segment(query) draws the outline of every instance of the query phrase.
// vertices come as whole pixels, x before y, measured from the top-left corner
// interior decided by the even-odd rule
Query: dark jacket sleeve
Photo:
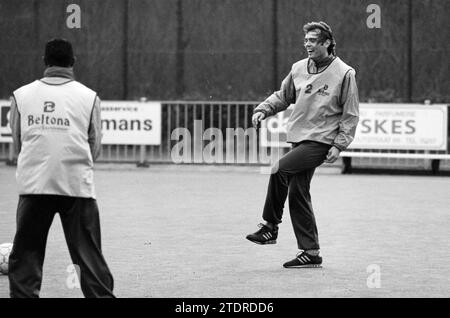
[[[281,85],[280,90],[275,92],[264,101],[260,104],[254,109],[254,113],[259,112],[265,113],[266,117],[272,116],[279,112],[283,111],[289,107],[289,105],[295,103],[296,93],[292,75],[290,72],[283,81]]]
[[[101,142],[102,138],[101,125],[101,112],[100,99],[97,95],[93,108],[88,133],[88,140],[92,157],[94,161],[99,157],[101,150]]]
[[[10,121],[9,119],[12,135],[13,143],[16,153],[19,154],[21,150],[21,130],[20,115],[17,104],[15,98],[12,98],[10,110]]]
[[[359,102],[358,91],[356,83],[355,72],[354,70],[350,70],[346,75],[344,79],[342,88],[341,97],[341,103],[343,106],[343,111],[341,119],[339,125],[339,130],[338,134],[334,140],[333,145],[343,151],[348,147],[353,140],[356,132],[356,128],[358,124],[359,118]]]

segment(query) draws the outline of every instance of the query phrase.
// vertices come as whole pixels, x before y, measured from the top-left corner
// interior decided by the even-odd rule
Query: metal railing
[[[172,150],[179,140],[172,140],[172,133],[177,128],[186,128],[192,135],[196,134],[196,124],[201,123],[200,132],[203,136],[204,131],[209,128],[216,128],[222,132],[226,143],[230,143],[230,135],[227,135],[227,129],[235,130],[240,129],[244,131],[251,127],[251,119],[253,111],[259,102],[196,102],[172,101],[170,102],[162,102],[162,121],[161,144],[153,146],[135,145],[103,145],[100,157],[98,161],[106,163],[136,163],[143,166],[153,163],[173,163]],[[436,154],[449,155],[449,151],[428,151],[430,152],[407,150],[362,150],[365,152],[392,154],[391,158],[383,158],[383,156],[352,156],[352,167],[405,169],[423,169],[428,170],[431,164],[435,163],[431,157]],[[234,145],[229,153],[230,147],[224,147],[222,157],[227,159],[215,164],[269,164],[267,157],[275,158],[289,150],[285,148],[281,149],[276,148],[272,149],[260,147],[259,137],[258,133],[255,138],[248,138],[245,145]],[[0,160],[14,161],[14,155],[11,145],[0,142]],[[419,154],[430,155],[430,158],[406,158],[396,157],[395,154]],[[200,146],[202,150],[210,141],[197,136],[192,136]],[[450,160],[442,159],[439,166],[440,170],[450,170]],[[200,160],[192,160],[185,163],[207,163],[202,160],[200,154]],[[358,149],[352,149],[351,152],[355,154],[363,151]],[[266,152],[267,156],[260,156],[262,151]],[[256,158],[252,151],[257,151]]]
[[[178,140],[172,140],[172,132],[178,128],[186,128],[193,135],[196,131],[195,123],[201,123],[201,132],[203,137],[203,131],[209,128],[218,128],[225,137],[227,129],[236,129],[241,128],[245,130],[251,126],[251,118],[253,110],[258,103],[254,102],[232,102],[228,103],[218,102],[175,102],[162,102],[162,120],[161,145],[151,146],[103,145],[101,155],[99,159],[100,162],[118,162],[161,163],[170,163],[173,161],[171,155],[172,150]],[[235,153],[236,155],[235,161],[229,160],[223,163],[238,163],[242,164],[259,163],[248,160],[241,160],[242,157],[248,158],[248,150],[259,146],[259,136],[256,141],[250,140],[248,145],[245,148],[246,153],[244,155]],[[200,143],[201,148],[205,146],[209,141],[204,139],[195,142]],[[226,152],[222,156],[227,157]]]

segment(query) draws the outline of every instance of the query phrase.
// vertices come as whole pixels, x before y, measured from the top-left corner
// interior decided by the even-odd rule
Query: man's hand
[[[260,122],[265,119],[265,114],[262,112],[256,112],[252,117],[252,121],[254,129],[255,128],[257,128]]]
[[[325,163],[333,163],[338,159],[340,152],[340,151],[337,147],[333,146],[332,146],[329,151],[326,158]]]

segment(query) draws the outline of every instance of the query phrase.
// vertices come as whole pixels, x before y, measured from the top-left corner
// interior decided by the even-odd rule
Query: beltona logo
[[[45,101],[44,103],[43,114],[37,116],[33,115],[28,115],[27,120],[29,127],[36,125],[43,126],[50,126],[47,128],[62,128],[70,126],[70,122],[68,118],[55,117],[45,113],[53,113],[55,110],[55,103],[51,101]]]
[[[65,127],[69,127],[70,123],[69,119],[65,118],[59,118],[46,115],[42,114],[43,115],[39,116],[28,115],[28,126],[39,125],[58,126]]]
[[[44,101],[44,112],[53,112],[55,109],[55,103],[50,101],[46,101],[45,103]]]

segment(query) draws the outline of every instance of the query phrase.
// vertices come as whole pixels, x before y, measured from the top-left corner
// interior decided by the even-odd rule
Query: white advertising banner
[[[447,150],[447,145],[448,124],[447,121],[448,117],[447,113],[448,109],[446,105],[395,104],[368,104],[360,103],[360,117],[354,141],[350,145],[349,149],[390,149],[425,150]],[[286,147],[291,146],[286,143],[286,125],[291,109],[288,108],[285,112],[278,114],[263,121],[262,128],[261,142],[261,146],[266,147]]]
[[[102,131],[103,135],[102,144],[116,144],[139,145],[161,145],[161,102],[113,101],[101,101],[102,115]],[[9,127],[10,100],[0,100],[0,142],[8,143],[12,142],[10,126]]]
[[[0,142],[3,143],[11,143],[12,141],[11,132],[9,123],[10,109],[11,101],[9,100],[0,100]]]
[[[161,102],[144,102],[122,101],[102,101],[101,105],[102,113],[102,131],[103,135],[102,144],[115,144],[138,145],[161,145]]]
[[[446,150],[447,146],[447,105],[425,105],[403,104],[367,104],[360,108],[360,118],[355,139],[352,143],[349,148],[368,149],[400,149],[423,150]]]

